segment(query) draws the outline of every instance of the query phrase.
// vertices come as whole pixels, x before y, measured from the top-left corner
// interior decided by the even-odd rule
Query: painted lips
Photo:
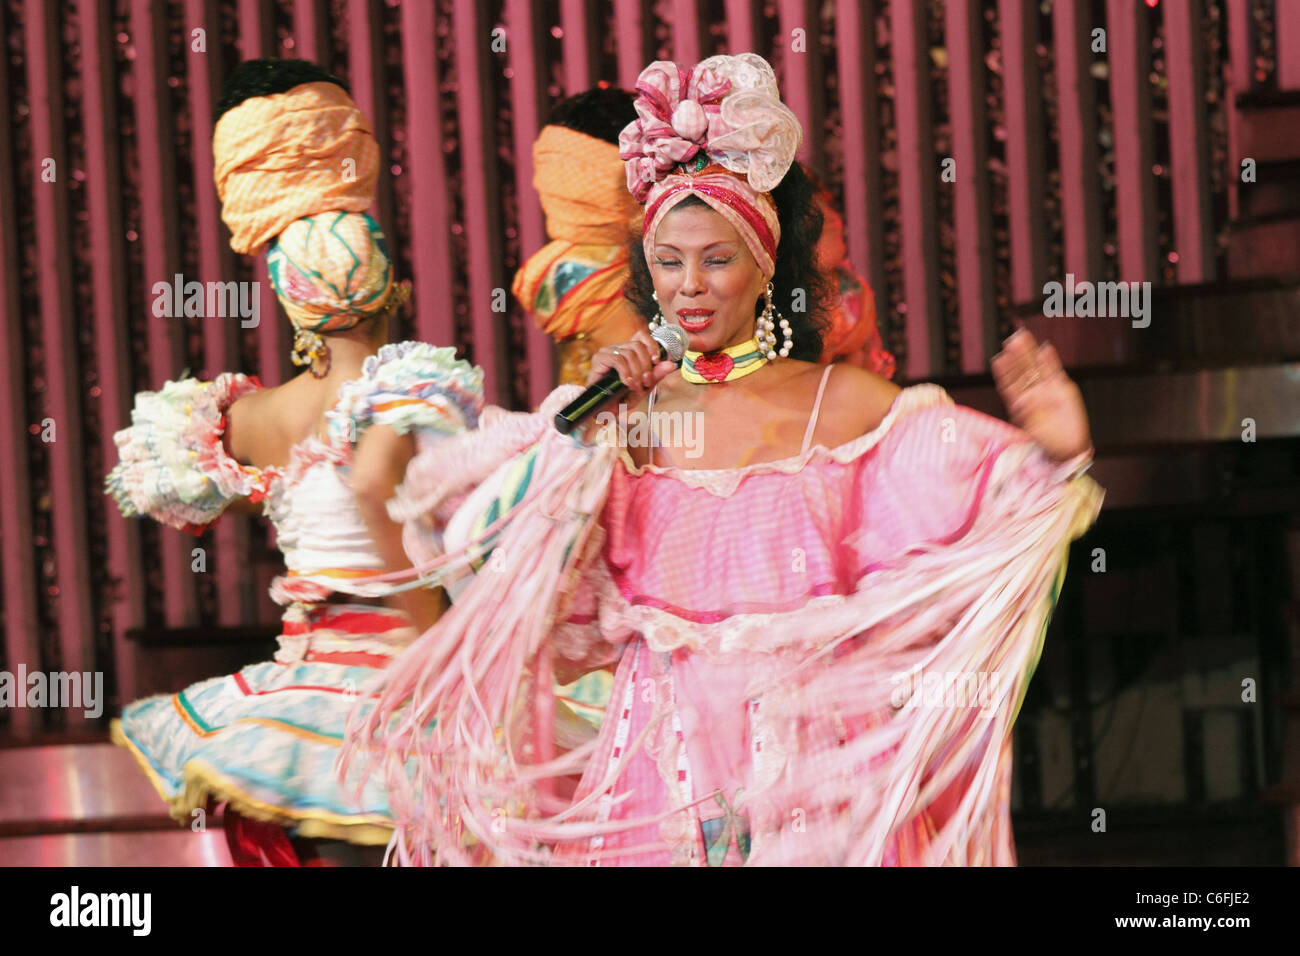
[[[707,328],[712,322],[713,312],[708,310],[686,310],[678,312],[678,321],[682,328],[689,332],[700,332]]]

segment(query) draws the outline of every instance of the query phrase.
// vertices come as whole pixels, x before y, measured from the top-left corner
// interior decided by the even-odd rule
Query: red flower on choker
[[[702,354],[693,363],[693,370],[708,381],[717,382],[722,382],[732,370],[735,363],[731,356],[722,351]]]

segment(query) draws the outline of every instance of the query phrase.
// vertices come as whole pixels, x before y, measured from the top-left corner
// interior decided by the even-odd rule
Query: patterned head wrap
[[[368,214],[355,212],[327,212],[295,220],[273,241],[266,258],[273,288],[295,327],[316,332],[330,332],[349,328],[365,317],[388,307],[393,286],[392,268],[384,236],[377,223]]]
[[[765,276],[773,275],[780,230],[776,208],[768,192],[783,179],[803,138],[798,118],[780,101],[773,69],[762,57],[749,54],[709,57],[690,71],[669,61],[656,61],[638,77],[636,109],[639,117],[620,134],[620,155],[625,161],[628,190],[646,207],[642,233],[647,259],[651,258],[655,234],[666,213],[690,195],[696,195],[736,228]]]
[[[273,287],[295,327],[325,333],[347,329],[388,305],[395,288],[383,234],[366,212],[373,203],[379,165],[379,147],[366,120],[346,91],[335,83],[320,81],[300,84],[283,93],[248,98],[221,116],[213,136],[214,178],[222,206],[222,217],[231,231],[231,248],[242,254],[257,254],[270,243],[267,259]]]
[[[546,125],[533,147],[534,181],[542,203],[550,242],[525,261],[516,274],[511,290],[545,333],[562,340],[595,330],[613,316],[632,310],[621,294],[628,270],[627,242],[641,222],[641,210],[624,186],[623,165],[614,144],[562,126]]]

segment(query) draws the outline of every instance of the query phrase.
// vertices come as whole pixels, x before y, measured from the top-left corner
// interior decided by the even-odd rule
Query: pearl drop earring
[[[774,360],[778,357],[788,357],[793,346],[793,335],[788,320],[776,311],[772,300],[773,286],[769,280],[764,294],[765,304],[762,314],[757,319],[756,337],[760,350],[770,360]],[[781,348],[777,351],[775,331],[778,322],[782,331],[783,341]]]
[[[649,321],[649,327],[652,332],[660,328],[667,323],[662,313],[662,309],[658,308],[656,315]],[[658,307],[657,291],[652,291],[652,298]]]

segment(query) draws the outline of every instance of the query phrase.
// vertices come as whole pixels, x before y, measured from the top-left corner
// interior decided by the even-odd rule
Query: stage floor
[[[162,801],[127,752],[105,743],[0,748],[0,866],[227,866],[232,865],[218,818],[203,820],[201,829],[185,828],[170,818]]]

